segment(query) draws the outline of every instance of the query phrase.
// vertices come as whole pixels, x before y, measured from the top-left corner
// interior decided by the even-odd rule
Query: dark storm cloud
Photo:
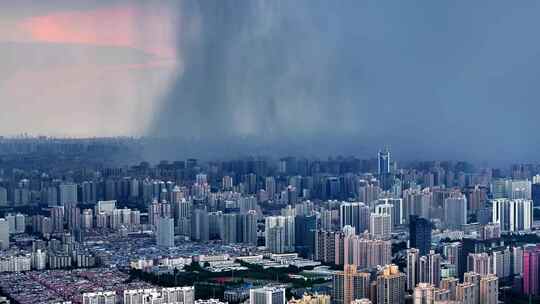
[[[228,140],[247,143],[238,147],[243,153],[266,151],[293,152],[322,155],[329,153],[357,154],[361,151],[374,151],[380,145],[388,144],[403,158],[442,158],[505,161],[516,159],[537,160],[536,150],[540,145],[534,134],[540,124],[535,116],[539,109],[540,42],[536,38],[540,9],[536,2],[471,1],[410,1],[396,2],[366,1],[265,1],[261,0],[213,1],[187,1],[181,2],[178,32],[179,54],[185,67],[159,107],[149,134],[184,139],[193,139],[207,150],[219,151]],[[236,148],[226,147],[230,153]]]

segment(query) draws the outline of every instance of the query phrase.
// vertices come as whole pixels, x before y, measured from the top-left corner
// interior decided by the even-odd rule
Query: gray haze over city
[[[540,145],[533,132],[538,126],[536,115],[540,109],[538,79],[540,43],[534,38],[539,24],[540,3],[533,1],[508,2],[500,1],[425,1],[382,3],[378,1],[123,1],[55,1],[37,5],[31,1],[2,5],[6,24],[22,22],[21,36],[0,32],[7,56],[0,60],[0,86],[10,88],[0,93],[4,109],[0,126],[8,134],[22,133],[79,136],[145,135],[173,138],[179,149],[150,148],[149,153],[169,156],[164,151],[224,154],[274,153],[280,155],[291,153],[324,156],[331,154],[372,154],[379,146],[390,145],[395,154],[404,159],[459,159],[499,162],[539,160],[535,152]],[[101,31],[93,17],[124,8],[131,14],[118,13],[117,23],[127,19],[129,24],[114,31],[120,38],[124,27],[129,34],[126,43],[111,43],[119,39],[99,36],[90,41],[72,38],[85,32],[82,23],[80,33],[36,32],[32,26],[39,27],[40,13],[48,14],[62,26],[87,20],[75,14],[88,14],[96,32]],[[28,62],[40,69],[52,69],[57,78],[86,83],[84,87],[69,87],[70,94],[58,93],[67,84],[60,82],[40,84],[34,73],[27,77],[20,72]],[[110,69],[89,78],[87,70],[73,71],[81,62],[99,62]],[[42,63],[66,49],[72,54],[52,62]],[[34,88],[40,98],[18,92]],[[31,35],[22,39],[22,31],[29,29]],[[69,13],[57,12],[68,7]],[[56,92],[48,94],[52,85]]]

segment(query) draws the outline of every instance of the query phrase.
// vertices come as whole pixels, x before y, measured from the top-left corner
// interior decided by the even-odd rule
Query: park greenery
[[[298,267],[292,266],[285,268],[273,268],[265,269],[260,265],[239,261],[240,264],[249,269],[245,270],[218,272],[208,271],[197,262],[186,265],[182,271],[175,268],[173,272],[160,273],[134,269],[130,270],[130,280],[139,279],[156,285],[165,287],[184,286],[195,286],[196,298],[223,298],[223,294],[225,290],[237,287],[243,285],[246,280],[286,284],[294,288],[305,288],[326,282],[321,278],[291,278],[289,274],[298,274],[302,271]]]

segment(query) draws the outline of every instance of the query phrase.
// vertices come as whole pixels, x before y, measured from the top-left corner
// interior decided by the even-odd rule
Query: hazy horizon
[[[535,152],[540,146],[532,133],[540,125],[534,114],[540,109],[536,70],[540,67],[540,43],[531,38],[539,24],[540,4],[532,1],[509,3],[503,1],[386,3],[375,1],[224,1],[58,0],[43,2],[23,0],[0,5],[0,99],[4,109],[0,115],[0,135],[30,134],[75,137],[112,136],[144,136],[177,138],[180,144],[151,152],[165,156],[178,150],[193,151],[210,154],[255,152],[347,155],[388,145],[404,159],[460,159],[482,162],[540,161]],[[200,146],[186,148],[182,143],[190,140]]]

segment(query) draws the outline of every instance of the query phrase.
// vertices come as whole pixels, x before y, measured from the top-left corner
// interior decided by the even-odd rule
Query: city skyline
[[[43,303],[103,301],[128,304],[143,298],[173,304],[179,297],[184,304],[239,304],[248,301],[253,304],[301,304],[305,301],[319,301],[323,304],[426,303],[447,300],[476,304],[540,297],[538,278],[540,272],[539,251],[540,164],[513,165],[509,169],[489,167],[477,168],[465,162],[416,162],[400,165],[390,148],[381,149],[366,160],[352,157],[326,159],[246,157],[227,160],[183,159],[156,163],[116,164],[107,159],[134,139],[51,140],[26,138],[0,141],[0,300],[23,304],[33,304],[38,295]]]

